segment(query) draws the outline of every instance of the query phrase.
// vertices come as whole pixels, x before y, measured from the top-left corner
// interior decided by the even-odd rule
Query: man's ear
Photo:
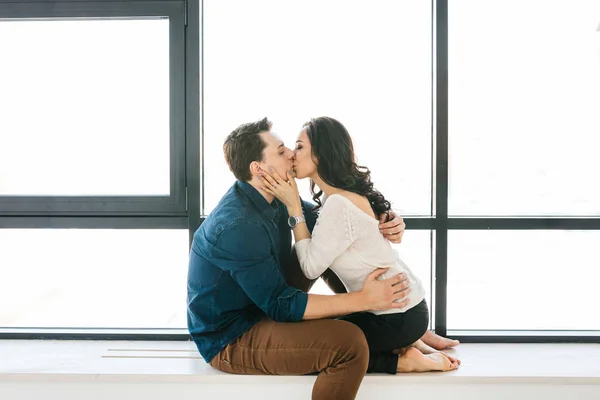
[[[259,163],[260,162],[254,161],[250,164],[250,172],[252,177],[256,176],[260,176],[259,175],[262,170]]]

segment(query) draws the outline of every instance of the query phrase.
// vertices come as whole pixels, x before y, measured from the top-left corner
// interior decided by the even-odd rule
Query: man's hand
[[[400,244],[406,227],[402,217],[398,216],[391,210],[389,212],[389,220],[387,223],[388,215],[386,214],[381,214],[379,218],[380,223],[379,225],[379,229],[386,239],[393,243]]]
[[[386,310],[392,308],[401,308],[407,305],[409,301],[407,297],[410,292],[409,281],[404,273],[399,274],[391,278],[383,280],[377,280],[377,278],[387,271],[387,268],[379,268],[368,275],[360,293],[363,295],[364,299],[365,310]],[[401,300],[398,302],[395,300]]]

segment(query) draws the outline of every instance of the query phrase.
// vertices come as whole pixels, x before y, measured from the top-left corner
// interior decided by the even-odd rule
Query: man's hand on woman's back
[[[404,273],[399,274],[391,278],[380,280],[376,279],[389,269],[379,268],[368,275],[360,293],[364,298],[365,310],[369,310],[373,311],[380,310],[386,310],[392,308],[401,308],[405,306],[409,303],[408,295],[410,292],[409,281]]]
[[[380,223],[379,225],[379,229],[386,239],[393,243],[397,244],[401,243],[402,239],[406,226],[401,216],[396,215],[394,211],[390,210],[389,215],[384,213],[380,215],[379,219]]]

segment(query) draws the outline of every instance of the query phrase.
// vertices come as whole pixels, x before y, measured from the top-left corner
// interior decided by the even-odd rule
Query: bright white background
[[[598,184],[600,137],[600,9],[599,0],[550,1],[538,0],[511,0],[499,2],[490,0],[449,1],[449,212],[451,216],[466,215],[505,216],[515,215],[600,216],[600,188]],[[448,296],[447,329],[582,329],[600,329],[598,282],[600,281],[599,234],[594,231],[451,231],[448,236]]]
[[[450,152],[449,215],[600,215],[600,187],[597,183],[600,161],[597,153],[600,146],[600,31],[600,0],[507,0],[500,2],[492,0],[462,0],[449,2],[449,142]]]
[[[431,202],[431,4],[422,0],[333,1],[204,0],[204,138],[205,214],[209,212],[234,180],[222,159],[222,140],[237,125],[267,116],[275,123],[275,130],[291,147],[303,122],[314,116],[329,115],[342,121],[352,134],[360,163],[371,168],[376,185],[404,216],[429,215]],[[596,177],[599,124],[600,62],[600,1],[469,1],[450,1],[450,106],[450,215],[598,215],[600,198]],[[168,194],[168,21],[80,21],[70,22],[0,23],[2,61],[0,68],[0,194],[85,195]],[[187,232],[162,230],[0,230],[0,326],[125,327],[185,327],[185,275],[187,271]],[[448,329],[600,329],[595,307],[600,300],[594,287],[598,280],[597,232],[523,231],[453,231],[449,232],[448,276]],[[409,229],[398,250],[429,288],[431,277],[430,232]],[[316,284],[315,292],[327,292],[322,284]],[[304,181],[303,196],[309,198]]]
[[[0,327],[75,327],[98,328],[122,327],[137,328],[177,328],[186,326],[186,295],[188,248],[188,230],[138,230],[22,229],[0,229]]]
[[[370,2],[339,0],[278,1],[210,0],[204,2],[204,123],[205,211],[207,215],[234,180],[223,159],[222,146],[225,137],[241,123],[256,121],[266,116],[274,122],[274,129],[288,146],[293,146],[303,123],[314,117],[326,115],[340,120],[348,129],[353,138],[359,163],[371,168],[376,185],[404,215],[429,215],[431,199],[431,5],[426,1],[379,0]]]
[[[169,140],[169,20],[150,20],[0,21],[0,179],[0,195],[47,195],[51,196],[104,195],[170,195]]]

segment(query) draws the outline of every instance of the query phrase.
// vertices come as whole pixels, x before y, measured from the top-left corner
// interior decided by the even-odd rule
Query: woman
[[[391,206],[381,193],[374,189],[369,170],[356,164],[352,141],[345,127],[334,118],[321,117],[312,120],[304,125],[296,144],[294,168],[285,179],[263,172],[263,189],[276,197],[286,205],[296,242],[295,247],[302,270],[309,280],[318,277],[329,267],[334,271],[350,292],[360,290],[367,275],[377,268],[389,268],[384,275],[383,280],[404,271],[410,281],[409,303],[405,307],[378,312],[364,312],[350,315],[342,318],[359,326],[365,334],[371,353],[368,372],[414,372],[454,370],[459,366],[459,361],[424,344],[420,339],[428,328],[429,315],[422,284],[378,230],[378,215],[389,212]],[[319,211],[319,216],[311,236],[303,219],[301,203],[295,179],[311,178],[311,193]],[[327,197],[324,205],[320,200],[324,192]],[[315,184],[320,189],[315,194]]]

